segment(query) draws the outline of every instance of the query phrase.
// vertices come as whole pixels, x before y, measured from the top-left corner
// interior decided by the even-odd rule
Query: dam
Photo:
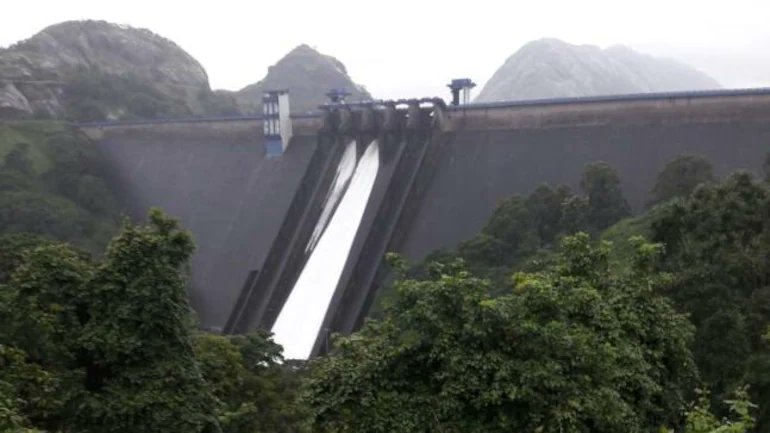
[[[305,358],[327,351],[330,333],[351,333],[360,326],[377,291],[389,273],[383,256],[392,250],[416,261],[438,248],[453,247],[476,234],[500,201],[514,194],[527,194],[541,183],[577,185],[584,165],[602,159],[618,170],[624,192],[633,208],[642,209],[659,171],[674,157],[687,153],[704,155],[720,177],[740,168],[758,173],[764,156],[770,151],[770,89],[754,89],[615,96],[446,106],[438,99],[387,101],[370,104],[330,104],[317,114],[292,116],[292,136],[280,156],[267,149],[263,117],[216,118],[80,124],[81,129],[94,140],[109,167],[113,182],[132,217],[141,218],[151,206],[163,209],[192,232],[198,248],[191,264],[189,298],[203,327],[224,333],[244,333],[258,328],[271,329],[289,358]]]

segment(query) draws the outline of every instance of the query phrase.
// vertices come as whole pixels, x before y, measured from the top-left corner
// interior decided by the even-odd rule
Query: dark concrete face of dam
[[[410,227],[399,250],[414,259],[419,259],[438,248],[451,248],[477,234],[501,200],[516,194],[528,194],[540,184],[567,185],[577,192],[582,172],[586,164],[604,160],[618,171],[625,196],[635,211],[641,211],[659,172],[669,161],[682,154],[700,154],[713,163],[716,176],[724,176],[737,169],[759,171],[763,156],[770,150],[770,123],[704,123],[648,125],[601,125],[589,127],[562,127],[551,129],[496,130],[492,131],[460,131],[447,135],[446,142],[437,156],[436,167],[420,205],[418,216]]]
[[[375,140],[379,149],[378,168],[355,223],[353,238],[345,251],[336,286],[321,307],[324,312],[311,354],[322,353],[330,332],[350,333],[360,326],[375,292],[389,272],[382,259],[387,251],[395,251],[417,260],[439,247],[453,247],[476,234],[500,201],[514,194],[527,194],[541,183],[564,184],[577,188],[584,165],[603,160],[618,170],[626,196],[636,211],[642,209],[659,171],[678,154],[691,153],[706,156],[720,177],[740,168],[758,172],[764,156],[770,149],[770,91],[762,90],[461,106],[454,108],[411,106],[394,117],[392,109],[373,122],[370,111],[341,110],[346,119],[329,130],[319,117],[298,120],[288,151],[279,158],[266,157],[259,119],[246,120],[118,125],[90,128],[114,173],[114,180],[135,216],[143,216],[152,205],[162,208],[192,232],[199,248],[193,259],[190,289],[191,301],[205,327],[226,332],[247,332],[258,327],[273,328],[313,253],[308,243],[321,221],[349,142],[357,142],[356,165]]]
[[[179,220],[183,226],[193,234],[197,247],[191,265],[190,298],[203,327],[220,330],[228,317],[247,275],[263,262],[316,147],[315,136],[297,136],[283,159],[270,159],[266,157],[259,123],[250,124],[175,124],[106,128],[99,145],[122,196],[128,198],[129,210],[133,218],[142,219],[150,207],[158,207]]]

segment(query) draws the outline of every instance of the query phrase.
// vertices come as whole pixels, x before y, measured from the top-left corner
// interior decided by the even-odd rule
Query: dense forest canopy
[[[513,274],[506,294],[492,298],[491,282],[471,276],[460,262],[436,266],[427,280],[400,280],[396,285],[398,296],[382,321],[371,321],[353,337],[340,341],[338,352],[318,361],[312,370],[309,400],[316,429],[324,432],[349,431],[366,432],[431,432],[438,431],[477,432],[539,431],[544,432],[650,432],[663,425],[675,425],[685,406],[686,397],[695,384],[696,372],[689,348],[692,330],[685,317],[675,312],[671,303],[652,292],[660,277],[650,273],[649,263],[662,248],[638,241],[637,266],[624,275],[613,275],[608,268],[609,245],[591,246],[588,235],[583,233],[564,239],[563,250],[552,267],[542,272]]]
[[[139,431],[188,432],[260,432],[291,431],[299,412],[291,405],[297,377],[288,365],[281,364],[280,349],[264,334],[228,338],[196,332],[187,302],[182,270],[194,248],[191,237],[172,220],[154,210],[146,227],[124,223],[120,234],[111,241],[103,258],[96,261],[66,245],[43,241],[25,248],[10,275],[4,274],[0,286],[0,372],[0,431],[24,431],[29,428],[53,432],[135,432]]]

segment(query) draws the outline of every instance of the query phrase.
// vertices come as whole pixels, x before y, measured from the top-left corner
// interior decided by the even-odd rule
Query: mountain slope
[[[0,117],[9,118],[50,117],[80,120],[89,120],[194,115],[208,114],[212,111],[234,110],[234,101],[227,101],[227,96],[214,94],[210,88],[205,70],[195,59],[174,43],[147,30],[118,25],[102,21],[69,21],[50,26],[32,37],[6,49],[0,49]]]
[[[572,45],[556,39],[542,39],[528,43],[507,59],[486,84],[476,99],[477,103],[501,100],[519,100],[562,97],[573,97],[597,95],[712,89],[721,87],[716,81],[698,70],[673,60],[656,58],[638,53],[626,47],[618,46],[605,49],[589,45]]]
[[[16,233],[34,234],[71,243],[94,253],[102,251],[107,242],[117,229],[121,202],[108,181],[109,175],[95,146],[77,129],[63,122],[49,121],[0,121],[0,237]]]
[[[372,98],[362,86],[355,84],[349,76],[345,67],[341,62],[333,57],[322,54],[307,45],[300,45],[291,51],[274,65],[270,67],[265,78],[254,84],[247,86],[236,93],[236,98],[242,111],[249,113],[257,113],[261,111],[261,99],[264,91],[283,89],[289,89],[291,112],[303,112],[316,109],[321,104],[327,100],[326,93],[333,88],[345,88],[351,93],[349,100],[353,101]]]

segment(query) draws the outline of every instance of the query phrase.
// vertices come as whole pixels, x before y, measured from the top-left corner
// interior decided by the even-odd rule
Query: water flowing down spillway
[[[320,236],[296,282],[272,329],[275,341],[284,346],[284,355],[286,359],[305,359],[309,357],[346,263],[378,173],[380,161],[379,141],[375,140],[369,144],[355,167],[347,189],[342,188],[342,197],[332,215],[326,228]],[[338,178],[346,172],[342,164],[350,164],[350,158],[344,158],[348,153],[347,148],[338,167]],[[333,206],[333,200],[327,199],[326,206]],[[335,180],[329,199],[334,193],[334,188],[338,186]]]
[[[333,213],[340,199],[348,186],[352,176],[356,167],[356,142],[352,141],[348,143],[339,163],[337,169],[332,185],[324,201],[324,207],[305,250],[306,254],[313,250],[321,235],[327,226],[327,222]]]

